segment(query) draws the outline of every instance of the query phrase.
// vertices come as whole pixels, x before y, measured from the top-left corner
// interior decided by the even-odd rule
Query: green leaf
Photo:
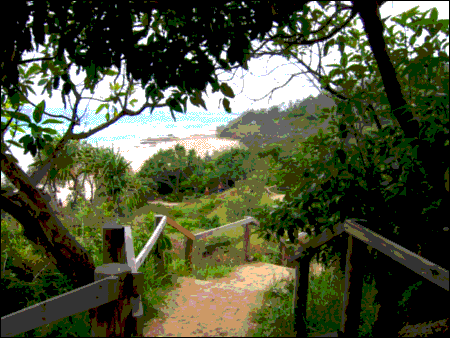
[[[108,104],[106,103],[104,103],[100,105],[99,106],[95,112],[95,114],[97,114],[101,112],[104,108],[108,107]]]
[[[49,134],[50,134],[54,135],[58,133],[56,130],[49,128],[44,128],[40,129],[44,132],[44,131],[48,133]]]
[[[436,8],[432,8],[431,10],[430,19],[434,21],[434,22],[437,21],[438,17],[438,12]]]
[[[40,123],[41,119],[42,121],[42,116],[45,110],[45,100],[42,100],[35,108],[33,112],[33,118],[36,123]]]
[[[47,76],[47,71],[49,67],[49,61],[44,61],[42,64],[42,70]]]
[[[149,23],[148,14],[146,13],[145,12],[141,20],[141,21],[143,25],[143,26],[147,26]]]
[[[169,106],[172,109],[178,112],[183,112],[180,104],[177,100],[173,98],[169,98],[166,102]]]
[[[13,129],[18,131],[22,133],[25,133],[25,130],[23,129],[18,125],[14,124],[14,127],[12,124],[11,126]],[[10,135],[13,136],[14,134],[13,130],[10,130]]]
[[[52,142],[53,140],[53,139],[50,135],[46,134],[43,134],[43,138],[49,142]]]
[[[431,19],[424,19],[411,23],[407,24],[409,25],[409,27],[421,26],[421,27],[429,25],[433,25],[435,22]],[[418,34],[420,36],[421,34],[422,33]]]
[[[38,86],[41,86],[47,83],[48,81],[48,79],[42,79],[38,82]]]
[[[23,148],[23,145],[15,141],[11,140],[9,140],[5,141],[16,146],[20,148]]]
[[[354,64],[354,65],[349,66],[347,70],[349,71],[353,71],[359,77],[360,77],[365,73],[366,69],[366,67],[361,65]]]
[[[190,102],[194,105],[198,107],[200,104],[206,111],[207,109],[205,103],[201,96],[201,92],[196,92],[193,97],[190,97]]]
[[[311,25],[310,20],[306,19],[306,15],[299,17],[299,21],[300,21],[302,25],[301,26],[301,31],[304,37],[306,38],[310,33],[311,29]],[[306,6],[304,6],[304,8],[309,8]]]
[[[334,38],[329,40],[328,40],[325,45],[324,48],[324,56],[327,56],[329,49],[329,48],[335,44],[335,40]]]
[[[347,42],[345,37],[341,35],[338,38],[338,44],[339,50],[342,56],[344,54],[345,46],[346,46],[346,42]]]
[[[145,95],[146,99],[152,98],[152,100],[155,100],[156,97],[159,96],[159,92],[155,84],[149,84],[145,89]]]
[[[27,89],[31,91],[35,96],[36,94],[34,90],[31,86],[26,86]]]
[[[22,144],[26,145],[31,142],[33,142],[33,138],[29,135],[27,135],[23,136],[23,137],[19,139],[19,142],[24,143]]]
[[[42,124],[46,124],[53,123],[59,124],[63,123],[62,121],[54,119],[49,119],[45,120]]]
[[[16,118],[18,120],[23,121],[29,123],[31,123],[30,117],[20,112],[15,111],[11,111],[7,113],[9,113],[11,117]]]
[[[130,101],[130,104],[133,108],[134,106],[134,104],[139,100],[135,99],[133,99]]]
[[[182,107],[183,105],[184,112],[187,112],[187,96],[182,99],[180,99],[180,102],[182,102]]]
[[[13,94],[10,99],[12,105],[15,106],[19,104],[20,102],[20,97],[19,92],[18,94],[17,92]]]
[[[223,101],[223,105],[225,109],[228,113],[231,113],[232,111],[230,107],[230,101],[226,98],[224,98]]]
[[[61,91],[62,95],[66,95],[70,94],[70,92],[72,88],[72,84],[68,82],[65,82],[63,86],[62,93]]]
[[[42,128],[38,125],[35,124],[31,122],[29,125],[29,126],[32,130],[32,134],[33,132],[37,134],[38,134],[42,132],[43,128]]]
[[[348,63],[348,55],[344,53],[342,53],[341,62],[341,66],[344,68],[346,68]]]
[[[106,71],[105,75],[114,76],[118,74],[118,73],[110,69]]]
[[[222,83],[220,86],[220,89],[223,94],[228,97],[233,98],[235,97],[235,95],[232,89],[226,83]]]
[[[25,78],[28,78],[29,76],[39,72],[41,70],[40,66],[36,63],[34,63],[28,70],[25,75]]]
[[[218,83],[216,82],[218,81],[215,81],[211,83],[212,89],[212,93],[218,92],[220,89],[220,87]]]

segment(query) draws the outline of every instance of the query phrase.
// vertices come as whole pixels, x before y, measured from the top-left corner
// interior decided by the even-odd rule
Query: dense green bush
[[[177,208],[173,208],[171,213],[173,217],[177,218],[181,218],[185,216],[185,212],[181,209]]]
[[[210,200],[202,204],[198,210],[199,213],[203,215],[210,213],[216,206],[217,205],[215,201],[211,200]]]
[[[210,219],[202,215],[200,215],[199,218],[199,224],[201,228],[206,229],[214,229],[221,226],[219,216],[216,215]]]
[[[184,218],[182,218],[177,220],[178,223],[188,230],[192,231],[192,230],[200,228],[200,223],[198,219]]]
[[[49,299],[58,295],[66,293],[74,289],[70,280],[61,274],[55,269],[47,272],[43,272],[41,276],[32,282],[26,282],[10,275],[2,275],[0,287],[2,295],[8,294],[15,302],[9,302],[7,306],[2,307],[1,316],[7,315]],[[64,318],[56,323],[41,326],[18,335],[23,337],[50,336],[90,336],[90,330],[88,310],[83,312]]]

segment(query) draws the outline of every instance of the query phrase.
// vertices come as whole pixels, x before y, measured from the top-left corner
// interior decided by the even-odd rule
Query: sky
[[[319,91],[312,85],[307,76],[303,75],[296,77],[286,86],[274,92],[272,96],[261,99],[273,89],[285,83],[289,78],[291,74],[297,73],[301,70],[299,66],[281,57],[276,56],[271,58],[267,57],[251,60],[249,64],[249,71],[240,70],[233,75],[227,74],[219,74],[219,81],[227,83],[233,90],[236,95],[234,99],[230,99],[232,114],[226,113],[219,101],[223,96],[220,92],[213,94],[209,85],[207,89],[207,95],[202,95],[208,110],[193,106],[188,101],[187,114],[175,113],[177,121],[173,121],[169,109],[156,109],[151,116],[148,108],[141,115],[133,117],[124,117],[113,125],[85,139],[90,143],[110,147],[114,142],[114,148],[132,145],[138,145],[141,139],[161,135],[173,134],[180,137],[201,133],[210,134],[219,126],[224,125],[249,109],[255,109],[269,108],[275,105],[288,106],[290,102],[301,100],[311,95],[318,95]],[[439,14],[439,19],[448,19],[449,7],[449,2],[445,1],[424,2],[418,1],[388,1],[380,10],[382,18],[397,15],[418,5],[420,11],[425,11],[433,7],[437,7]],[[81,100],[80,109],[88,111],[87,116],[80,126],[74,128],[75,133],[87,131],[100,124],[105,122],[105,110],[96,116],[94,113],[100,102],[92,100]],[[59,91],[54,91],[53,97],[49,98],[46,92],[42,95],[34,95],[30,93],[29,100],[35,104],[45,99],[47,113],[70,115],[70,109],[65,110]],[[32,160],[31,154],[24,155],[22,150],[16,147],[12,147],[12,153],[19,161],[20,165],[25,171]],[[112,78],[103,81],[93,95],[94,98],[105,98],[110,95],[109,84]],[[340,58],[339,53],[335,47],[324,60],[323,64],[338,63]],[[81,83],[84,78],[82,70],[77,77],[74,69],[70,75],[76,84]],[[141,89],[133,97],[138,99],[137,108],[145,101],[144,93]],[[67,124],[61,125],[49,125],[63,134],[67,128]],[[24,54],[24,59],[41,56],[36,52]],[[23,112],[31,115],[32,106],[25,106]],[[42,87],[34,86],[33,88],[37,94],[42,93]],[[313,65],[317,64],[317,56],[312,58]],[[83,96],[90,97],[89,91],[85,91]],[[5,140],[12,139],[8,132]],[[71,93],[71,102],[74,103],[74,97]],[[309,58],[305,57],[305,63],[309,63]],[[423,39],[418,39],[418,43],[422,43]],[[317,48],[312,51],[317,53]],[[361,23],[357,24],[362,28]],[[20,136],[14,139],[19,140]]]

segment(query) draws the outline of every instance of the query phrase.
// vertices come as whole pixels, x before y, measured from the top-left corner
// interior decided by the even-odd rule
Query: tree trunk
[[[406,102],[402,94],[401,87],[388,53],[383,35],[384,27],[379,14],[379,6],[383,3],[372,0],[370,1],[352,1],[353,6],[358,12],[363,22],[364,29],[367,35],[369,42],[380,72],[387,96],[389,102],[394,116],[397,120],[406,137],[411,138],[418,137],[419,127],[419,122],[413,119],[413,115]]]
[[[61,223],[39,189],[35,188],[31,183],[30,179],[17,164],[13,161],[12,156],[1,153],[1,167],[2,171],[11,181],[19,191],[19,193],[9,198],[3,195],[0,197],[2,204],[2,209],[7,211],[24,227],[24,236],[34,244],[36,248],[42,249],[49,259],[56,265],[60,272],[68,277],[72,282],[75,287],[80,287],[90,283],[93,281],[95,266],[92,258]]]

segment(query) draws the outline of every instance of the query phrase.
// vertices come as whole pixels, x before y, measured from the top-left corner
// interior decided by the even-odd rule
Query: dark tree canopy
[[[347,149],[341,146],[352,126],[341,121],[335,134],[317,138],[310,142],[309,148],[324,157],[299,161],[293,154],[287,163],[294,179],[285,204],[270,216],[275,221],[265,227],[281,236],[287,231],[290,238],[299,229],[316,233],[348,218],[366,219],[370,229],[406,247],[420,244],[429,259],[443,255],[445,238],[432,231],[441,226],[440,219],[445,219],[445,207],[448,203],[448,160],[434,154],[445,154],[448,141],[448,129],[443,125],[449,111],[418,95],[415,104],[422,104],[415,118],[402,92],[400,77],[408,70],[422,71],[423,56],[439,50],[439,57],[447,61],[449,56],[440,49],[441,42],[430,39],[416,52],[420,55],[402,69],[399,65],[408,59],[398,57],[399,50],[390,49],[391,32],[380,15],[379,8],[385,1],[346,2],[317,1],[322,10],[309,8],[310,1],[293,2],[281,1],[276,3],[251,1],[231,2],[216,1],[211,6],[199,8],[184,7],[177,2],[167,4],[155,1],[85,2],[27,1],[11,2],[8,14],[2,18],[7,31],[12,26],[18,34],[4,34],[2,42],[4,50],[1,61],[2,111],[8,122],[2,122],[2,137],[7,130],[19,130],[14,120],[25,122],[32,127],[36,142],[29,134],[23,142],[25,150],[38,145],[51,129],[38,126],[45,111],[45,100],[35,106],[33,121],[19,112],[6,112],[3,107],[7,97],[16,108],[27,101],[28,78],[34,73],[45,74],[46,79],[39,81],[50,93],[61,85],[63,98],[72,92],[77,98],[70,127],[38,172],[29,178],[6,151],[2,138],[1,169],[19,191],[16,195],[1,194],[2,205],[25,227],[24,235],[30,241],[43,247],[61,272],[71,277],[76,286],[90,284],[95,265],[81,244],[71,237],[35,185],[58,162],[57,155],[68,141],[83,139],[109,126],[123,116],[137,116],[149,107],[155,108],[164,97],[162,91],[171,87],[179,90],[164,103],[179,112],[186,111],[186,93],[194,105],[206,108],[200,93],[211,83],[214,92],[221,91],[225,96],[234,97],[233,90],[224,83],[218,84],[217,71],[246,67],[250,57],[260,57],[258,48],[252,49],[251,40],[259,39],[263,47],[271,42],[279,49],[269,51],[271,55],[298,56],[297,48],[324,42],[324,57],[332,46],[338,45],[342,63],[326,77],[318,75],[322,88],[344,101],[337,111],[343,115],[347,106],[350,117],[367,113],[361,104],[355,114],[351,108],[353,96],[365,94],[358,90],[348,90],[348,97],[331,89],[330,84],[353,88],[357,80],[352,78],[336,79],[338,74],[361,73],[362,78],[373,72],[387,97],[383,101],[370,90],[369,99],[389,107],[389,113],[400,125],[383,129],[380,122],[377,137],[358,135],[367,149]],[[106,123],[86,133],[74,134],[73,127],[77,122],[76,109],[81,97],[69,76],[70,65],[87,71],[85,86],[93,92],[98,81],[105,75],[120,76],[110,68],[115,65],[122,72],[122,61],[126,64],[125,72],[129,80],[142,81],[147,101],[138,112],[127,109],[127,99],[112,120],[106,113]],[[378,327],[382,336],[396,314],[398,300],[404,290],[389,274],[398,267],[385,267],[372,257],[371,266],[381,276],[376,278],[377,288],[391,291],[380,294],[382,312],[378,317]],[[448,34],[448,22],[438,22],[436,10],[432,11],[429,18],[419,19],[415,10],[411,10],[395,22],[412,29],[419,37],[426,28],[433,38],[438,30]],[[44,47],[43,58],[23,60],[24,51],[38,50],[37,44]],[[228,164],[240,166],[235,156],[222,164],[222,171],[227,178]],[[119,100],[120,92],[104,100],[103,107]],[[355,29],[352,20],[358,16],[363,26],[362,30]],[[278,162],[281,152],[279,147],[269,151]],[[217,161],[208,161],[206,175],[213,171]],[[360,47],[356,53],[344,53],[347,46]],[[369,66],[350,65],[355,60],[365,60]],[[366,38],[370,53],[361,57]],[[322,251],[324,261],[330,261],[329,252]],[[336,12],[329,16],[323,10],[333,8]],[[224,98],[224,108],[229,111],[229,101]],[[425,100],[432,104],[429,110],[424,108]],[[447,179],[447,190],[442,183],[444,174]],[[437,255],[432,252],[435,247],[441,248]],[[252,134],[253,125],[244,132]],[[25,64],[33,64],[25,73]],[[440,60],[427,57],[431,63]]]
[[[226,70],[237,63],[247,68],[251,40],[258,38],[262,41],[263,37],[272,27],[274,21],[284,24],[297,6],[290,4],[289,12],[275,7],[268,2],[243,1],[239,2],[228,2],[216,1],[213,6],[203,6],[196,8],[179,6],[168,8],[167,3],[152,1],[89,2],[31,1],[19,1],[5,19],[22,33],[3,36],[2,85],[8,89],[10,97],[15,92],[19,77],[18,66],[31,61],[22,59],[23,52],[37,50],[37,45],[45,46],[46,41],[45,37],[55,34],[55,38],[49,37],[57,43],[57,56],[47,55],[48,60],[62,59],[67,52],[71,62],[87,72],[93,86],[99,79],[101,70],[109,68],[114,64],[119,70],[122,59],[127,61],[127,75],[141,81],[143,86],[152,83],[151,89],[157,93],[171,86],[176,86],[183,92],[191,94],[196,90],[204,90],[208,82],[215,90],[219,90],[217,80],[214,76],[215,64]],[[151,30],[152,34],[144,41]]]

